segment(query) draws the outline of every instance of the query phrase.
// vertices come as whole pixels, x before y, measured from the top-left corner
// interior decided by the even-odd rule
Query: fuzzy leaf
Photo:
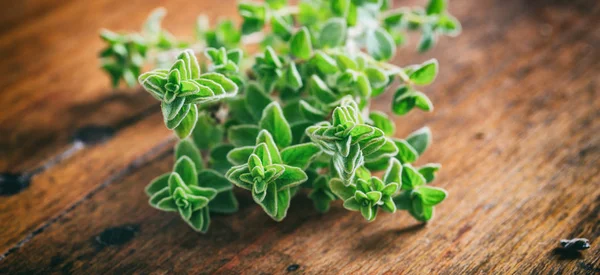
[[[384,175],[383,180],[386,184],[392,183],[396,183],[401,184],[402,182],[402,171],[403,167],[399,161],[397,159],[391,158],[389,161],[388,167]]]
[[[401,189],[404,190],[411,190],[416,189],[418,186],[419,188],[426,183],[426,182],[423,176],[413,167],[411,165],[405,164],[404,166],[403,164],[402,175],[402,184]]]
[[[281,156],[283,163],[292,166],[299,167],[303,169],[307,169],[312,160],[321,152],[320,148],[316,144],[312,143],[304,143],[302,144],[294,145],[286,148],[281,151]]]
[[[264,144],[269,153],[269,155],[271,158],[273,163],[278,163],[278,164],[282,163],[282,161],[281,156],[273,137],[267,130],[261,130],[258,135],[256,141],[256,145]]]
[[[295,56],[300,59],[309,59],[312,54],[312,46],[310,34],[306,27],[302,27],[300,30],[295,33],[291,39],[290,43],[290,47],[291,53]]]
[[[440,14],[445,11],[446,7],[446,0],[429,0],[429,2],[426,8],[426,11],[428,15],[436,14]]]
[[[431,143],[431,131],[428,127],[424,127],[412,133],[406,138],[406,142],[420,155],[424,153],[424,151],[428,148]]]
[[[330,185],[331,191],[336,195],[343,200],[348,200],[349,198],[353,198],[356,191],[356,187],[354,185],[350,185],[346,186],[343,181],[337,178],[333,178],[329,183]]]
[[[246,163],[248,159],[252,153],[254,149],[254,146],[245,146],[243,147],[239,147],[232,150],[227,154],[227,158],[229,162],[235,165],[240,165]]]
[[[343,44],[345,40],[346,34],[346,21],[341,18],[331,18],[324,24],[319,34],[319,43],[322,48],[334,48]]]
[[[198,109],[196,105],[192,105],[190,110],[187,114],[182,120],[179,124],[174,130],[177,135],[180,139],[184,139],[188,137],[192,132],[197,122],[198,118]]]
[[[427,85],[431,84],[434,80],[437,74],[438,70],[438,61],[434,59],[431,59],[422,64],[414,71],[409,75],[409,79],[416,85]]]
[[[374,111],[370,113],[369,118],[373,121],[373,125],[378,128],[382,130],[386,136],[393,136],[395,131],[395,125],[391,119],[384,113],[378,111]]]
[[[417,160],[419,156],[418,152],[406,141],[404,140],[395,139],[393,140],[399,150],[397,155],[395,157],[403,163],[411,163]]]
[[[424,165],[418,168],[418,172],[425,178],[427,183],[428,183],[432,182],[435,178],[435,174],[441,167],[441,165],[436,163],[432,163]]]
[[[301,168],[285,165],[284,164],[285,169],[283,173],[276,180],[278,190],[284,190],[301,184],[307,180],[308,178],[305,172]]]
[[[228,138],[231,143],[236,147],[249,146],[254,145],[256,141],[256,138],[260,130],[257,126],[253,125],[249,125],[243,124],[245,125],[238,125],[230,127],[228,131]]]
[[[197,174],[197,170],[194,163],[192,159],[186,156],[181,156],[175,163],[173,171],[179,175],[183,183],[188,186],[197,186],[198,184]]]
[[[249,84],[246,90],[245,100],[246,104],[246,108],[248,112],[252,114],[256,121],[262,117],[263,111],[273,100],[254,82]]]
[[[191,140],[185,139],[187,140],[182,140],[176,145],[175,150],[175,159],[177,160],[184,156],[189,157],[192,161],[197,171],[201,171],[204,167],[203,160],[199,150]]]
[[[225,177],[213,170],[204,170],[198,173],[198,186],[202,187],[215,189],[218,192],[224,192],[232,189],[233,187],[229,181]]]
[[[429,206],[433,206],[438,204],[442,202],[447,196],[447,192],[443,189],[429,186],[420,186],[416,191],[417,196],[419,197],[423,204],[424,205]]]
[[[166,173],[154,179],[145,187],[145,191],[147,195],[151,197],[152,196],[158,192],[168,187],[168,179],[170,175],[170,173]]]
[[[239,204],[232,191],[225,191],[227,192],[222,192],[218,194],[214,199],[209,202],[208,206],[211,212],[219,213],[224,214],[229,214],[237,212],[239,208]]]
[[[393,39],[389,33],[384,29],[378,28],[367,34],[367,38],[366,45],[368,53],[373,56],[376,60],[383,61],[388,60],[395,55],[396,47]]]
[[[196,146],[201,149],[208,149],[213,147],[217,144],[223,139],[224,131],[222,125],[217,124],[217,122],[206,112],[199,112],[198,119],[196,125],[193,130],[191,136]]]
[[[288,123],[283,114],[283,112],[278,102],[273,102],[264,109],[262,117],[259,124],[261,128],[266,130],[271,133],[276,144],[280,147],[286,147],[290,145],[292,140],[292,135],[290,127]]]
[[[344,207],[345,208],[352,211],[357,211],[361,209],[361,205],[354,197],[348,198],[350,199],[345,200],[343,205]]]

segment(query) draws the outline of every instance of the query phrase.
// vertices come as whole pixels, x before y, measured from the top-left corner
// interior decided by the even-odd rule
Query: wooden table
[[[402,50],[395,62],[399,64],[417,63],[436,56],[441,63],[441,73],[434,85],[425,89],[437,108],[432,114],[415,111],[396,120],[398,136],[404,136],[424,124],[433,128],[434,145],[419,162],[438,161],[444,165],[436,184],[449,190],[450,197],[438,208],[435,220],[423,227],[405,213],[383,215],[368,225],[359,214],[345,211],[338,201],[327,215],[319,215],[305,196],[294,197],[287,219],[280,223],[273,222],[242,192],[240,213],[232,216],[215,216],[208,235],[195,234],[176,214],[159,212],[148,206],[143,188],[152,178],[171,169],[174,137],[163,125],[157,103],[140,89],[112,90],[95,57],[102,46],[97,34],[100,28],[136,30],[153,7],[164,5],[171,13],[164,24],[177,35],[191,35],[195,16],[203,12],[214,19],[235,14],[234,0],[208,1],[26,0],[4,4],[0,12],[0,71],[2,87],[0,99],[0,172],[5,172],[0,187],[0,274],[35,273],[255,273],[437,273],[487,273],[592,274],[600,272],[600,71],[600,2],[592,0],[519,1],[513,0],[452,1],[451,10],[463,23],[464,33],[456,39],[444,38],[434,50],[422,55],[416,54],[412,45]],[[591,240],[593,247],[580,255],[566,254],[557,249],[561,238],[585,237]],[[375,107],[389,112],[390,92],[375,101]],[[400,1],[404,4],[422,4],[426,1]]]

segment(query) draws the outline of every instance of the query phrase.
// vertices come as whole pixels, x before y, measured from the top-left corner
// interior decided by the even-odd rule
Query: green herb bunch
[[[343,200],[344,209],[360,212],[367,221],[373,221],[380,210],[391,213],[404,209],[417,220],[427,222],[433,217],[434,206],[446,199],[446,190],[430,186],[441,166],[434,163],[412,166],[431,144],[431,130],[425,126],[403,138],[396,137],[394,122],[386,113],[371,109],[371,100],[390,90],[395,90],[390,108],[391,113],[401,116],[416,108],[430,113],[434,106],[422,89],[434,81],[440,67],[435,59],[402,67],[389,63],[399,47],[406,44],[409,31],[420,33],[418,49],[424,51],[434,46],[441,36],[456,36],[460,31],[460,23],[448,13],[446,0],[429,0],[425,8],[394,8],[389,0],[301,0],[297,6],[290,6],[286,0],[269,0],[262,2],[240,2],[237,7],[243,22],[238,26],[230,20],[221,21],[212,27],[203,15],[197,19],[194,39],[186,40],[176,38],[160,26],[166,11],[160,8],[150,15],[140,33],[116,33],[104,30],[101,35],[108,45],[100,54],[103,69],[108,72],[115,87],[122,80],[131,86],[137,80],[145,90],[160,102],[165,125],[176,133],[180,141],[176,144],[174,170],[153,180],[146,189],[152,206],[163,211],[176,211],[196,231],[207,232],[211,213],[233,213],[239,209],[232,186],[249,191],[254,201],[275,221],[284,220],[294,195],[308,195],[318,212],[327,212],[335,200]],[[157,69],[141,74],[142,68],[150,64]],[[246,48],[254,49],[255,55],[243,54]]]

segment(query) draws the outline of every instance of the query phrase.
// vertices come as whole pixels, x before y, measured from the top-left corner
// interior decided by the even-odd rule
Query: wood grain
[[[143,187],[154,177],[170,169],[173,161],[169,150],[163,148],[143,157],[144,152],[170,140],[153,114],[125,128],[108,142],[82,151],[39,176],[38,182],[22,193],[9,197],[0,197],[0,226],[12,229],[0,239],[10,238],[5,247],[12,247],[16,240],[29,237],[22,247],[12,250],[0,264],[0,273],[202,273],[245,274],[298,272],[312,274],[430,273],[449,274],[594,274],[600,272],[600,248],[597,244],[600,230],[600,100],[597,93],[600,70],[600,5],[595,1],[477,1],[455,0],[450,7],[463,22],[464,34],[451,41],[445,40],[431,52],[421,57],[405,49],[397,60],[403,64],[437,57],[441,65],[441,76],[423,92],[429,93],[437,109],[431,114],[413,113],[396,121],[398,136],[403,136],[425,123],[433,129],[434,144],[420,162],[436,161],[445,164],[435,184],[447,188],[451,197],[436,209],[436,219],[426,226],[416,223],[407,213],[384,214],[372,223],[366,223],[358,214],[346,211],[337,202],[325,216],[314,212],[310,201],[302,194],[294,198],[287,218],[281,223],[272,222],[245,192],[240,192],[241,211],[233,216],[214,216],[209,234],[201,235],[193,232],[174,214],[160,212],[148,207]],[[592,241],[592,248],[575,257],[557,252],[559,239],[585,236]],[[98,241],[98,237],[111,231],[127,232],[111,244]],[[387,111],[391,96],[389,92],[376,101],[377,108]],[[25,205],[38,201],[41,196],[45,203],[29,211]],[[127,156],[115,163],[110,158],[123,153]],[[22,230],[12,230],[20,222],[30,225]],[[41,224],[48,224],[28,237],[28,233]],[[84,170],[100,169],[99,176]],[[138,169],[125,169],[133,162]]]

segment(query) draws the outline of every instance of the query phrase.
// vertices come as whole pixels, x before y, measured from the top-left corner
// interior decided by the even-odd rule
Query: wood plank
[[[5,252],[38,231],[43,230],[45,226],[52,223],[52,218],[56,218],[62,212],[67,211],[81,200],[106,185],[143,163],[155,155],[170,149],[174,142],[174,136],[162,124],[161,114],[157,113],[117,134],[114,138],[106,143],[83,150],[53,167],[33,177],[29,187],[16,195],[0,197],[0,218],[3,230],[0,230],[0,251]]]
[[[191,5],[186,0],[170,1],[131,1],[101,0],[65,2],[54,8],[39,1],[28,1],[22,5],[16,4],[14,14],[29,14],[36,20],[26,20],[0,34],[0,57],[3,61],[0,65],[3,86],[0,104],[3,108],[0,117],[0,172],[29,172],[73,146],[73,137],[80,128],[90,125],[102,125],[118,130],[152,111],[157,113],[156,102],[138,88],[115,91],[111,88],[108,78],[98,67],[97,54],[103,46],[97,32],[102,28],[117,30],[138,30],[145,18],[152,9],[162,5],[174,11],[165,22],[165,27],[177,34],[187,38],[192,35],[195,19],[198,14],[204,13],[216,19],[218,15],[233,14],[235,7],[233,0],[225,0],[221,6],[201,1]]]
[[[515,32],[502,35],[505,31],[490,32],[500,36],[471,49],[455,57],[456,52],[443,54],[440,59],[457,68],[457,74],[442,73],[432,98],[438,110],[422,119],[413,114],[397,123],[401,133],[425,121],[433,128],[435,141],[423,161],[440,161],[445,165],[436,184],[447,188],[452,196],[437,209],[438,217],[425,228],[416,225],[407,214],[384,215],[372,224],[365,223],[360,216],[346,211],[337,203],[327,215],[322,216],[313,211],[310,201],[302,196],[294,199],[288,218],[281,223],[272,222],[243,194],[241,211],[235,215],[215,217],[210,233],[204,236],[194,233],[175,215],[156,211],[148,207],[142,189],[151,178],[170,168],[173,159],[165,157],[94,194],[0,263],[0,273],[65,271],[162,272],[280,273],[296,263],[306,273],[341,272],[345,273],[420,272],[445,273],[592,273],[598,271],[600,248],[593,246],[582,259],[560,260],[561,256],[552,253],[560,238],[587,237],[594,241],[600,233],[598,214],[600,203],[598,163],[600,102],[596,95],[600,52],[591,46],[600,44],[600,30],[587,28],[598,24],[598,4],[580,1],[581,9],[565,11],[559,1],[553,5],[536,7],[525,11],[529,15],[544,14],[545,18],[518,17],[509,22],[485,21],[494,16],[482,15],[465,26],[469,28],[502,24]],[[108,228],[125,225],[137,232],[117,246],[100,246],[94,238]],[[537,27],[547,23],[557,32],[549,37],[540,37]],[[524,8],[526,3],[495,1],[497,7]],[[467,29],[461,43],[475,43],[469,33]],[[526,34],[533,34],[527,44],[518,44]],[[480,69],[485,62],[493,71]],[[462,56],[470,60],[460,65]]]

